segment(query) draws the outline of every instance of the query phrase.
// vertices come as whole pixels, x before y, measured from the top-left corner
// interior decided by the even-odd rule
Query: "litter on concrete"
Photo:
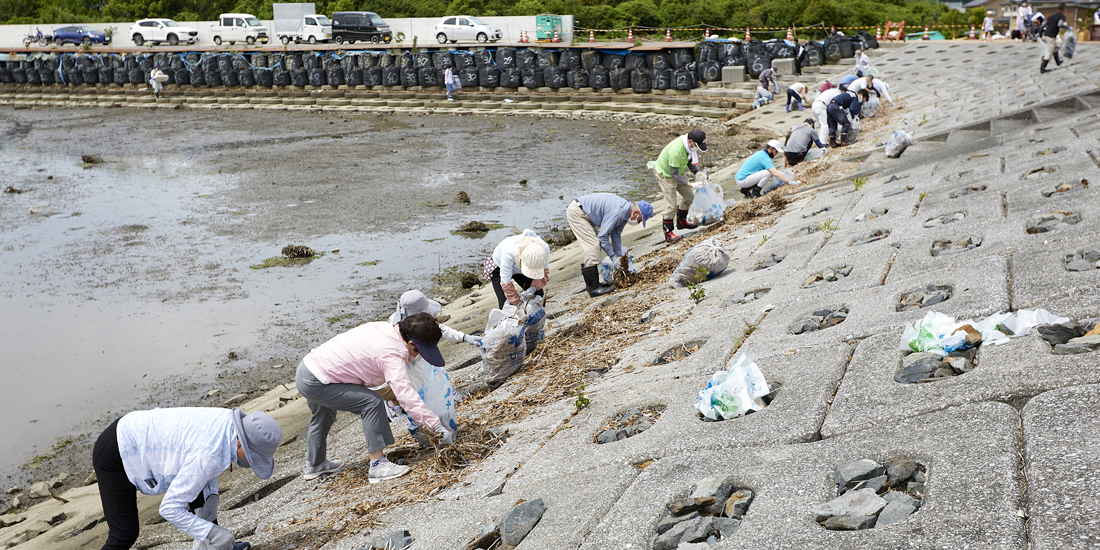
[[[728,370],[716,372],[705,388],[700,392],[695,406],[697,411],[709,420],[728,419],[743,415],[751,411],[760,410],[766,405],[760,400],[770,392],[769,386],[755,361],[755,355],[749,352],[742,352],[734,361]]]
[[[711,279],[721,273],[729,266],[730,252],[724,248],[721,243],[712,238],[704,241],[689,250],[670,276],[668,283],[669,288],[682,288],[691,283],[696,283]]]
[[[1037,310],[1022,310],[1015,313],[1002,313],[992,315],[977,323],[971,320],[960,321],[939,312],[929,312],[917,325],[907,324],[901,336],[900,348],[905,351],[934,353],[944,355],[956,350],[976,347],[984,343],[1002,344],[1011,338],[1028,334],[1032,328],[1040,325],[1057,324],[1068,321],[1068,318],[1058,317],[1043,309]]]

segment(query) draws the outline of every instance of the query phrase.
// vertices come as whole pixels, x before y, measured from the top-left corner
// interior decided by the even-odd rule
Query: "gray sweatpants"
[[[395,442],[382,398],[378,393],[360,385],[339,383],[327,384],[323,383],[305,366],[304,362],[300,362],[296,372],[296,386],[300,394],[307,399],[307,404],[312,415],[307,431],[307,461],[314,465],[319,465],[327,459],[327,436],[330,428],[335,420],[337,411],[345,411],[360,415],[362,420],[362,427],[368,452],[378,451]]]

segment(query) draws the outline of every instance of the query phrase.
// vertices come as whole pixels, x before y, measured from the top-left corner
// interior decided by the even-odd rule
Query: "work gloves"
[[[622,255],[615,255],[610,257],[611,266],[613,270],[618,269],[620,266]]]
[[[216,521],[218,513],[218,509],[220,498],[218,494],[213,494],[206,497],[205,502],[203,506],[195,510],[195,515],[204,520],[212,523]]]
[[[463,342],[469,344],[480,347],[481,343],[482,343],[482,339],[471,335],[463,335]]]
[[[454,441],[454,437],[452,433],[448,430],[441,424],[436,426],[434,430],[440,437],[440,440],[443,445],[451,445]]]
[[[229,530],[218,525],[213,525],[210,532],[204,540],[210,550],[234,550],[235,544],[235,539]]]
[[[796,180],[792,180],[794,179],[787,181],[788,185],[790,185],[795,186],[800,185],[801,182]]]

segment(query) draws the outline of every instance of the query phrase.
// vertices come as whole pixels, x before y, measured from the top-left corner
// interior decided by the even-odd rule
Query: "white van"
[[[233,44],[238,41],[242,41],[248,44],[253,44],[258,41],[265,44],[268,42],[268,34],[266,29],[256,17],[250,14],[235,13],[220,14],[218,23],[211,26],[211,32],[214,44],[219,45],[224,41]]]

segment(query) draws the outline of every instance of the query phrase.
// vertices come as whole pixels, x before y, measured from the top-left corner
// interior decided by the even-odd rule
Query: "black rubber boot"
[[[1053,54],[1053,56],[1057,66],[1060,66],[1063,62],[1057,50]]]
[[[682,237],[674,234],[673,231],[675,229],[673,220],[663,220],[663,228],[665,240],[666,243],[672,243],[680,240]]]
[[[695,229],[699,226],[696,224],[692,224],[687,222],[686,218],[688,211],[683,209],[677,209],[676,226],[677,229],[690,230]]]
[[[586,290],[590,297],[597,297],[613,291],[613,287],[599,284],[599,279],[598,266],[590,266],[588,267],[582,267],[581,272],[586,286]]]
[[[1041,68],[1040,70],[1041,74],[1046,73],[1051,71],[1047,68],[1047,67],[1049,63],[1049,60],[1044,59],[1041,63]]]

